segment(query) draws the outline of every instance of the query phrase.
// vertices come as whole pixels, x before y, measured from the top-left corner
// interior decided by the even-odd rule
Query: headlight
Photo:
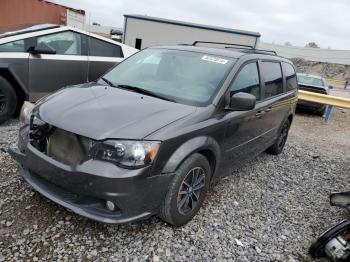
[[[26,101],[23,105],[21,109],[20,116],[20,122],[23,124],[29,124],[30,120],[31,113],[34,107],[34,104],[31,103]]]
[[[160,145],[160,141],[143,141],[121,140],[107,140],[107,141],[95,143],[92,147],[89,153],[89,157],[95,159],[111,162],[119,166],[135,168],[144,166],[153,162],[157,154]]]

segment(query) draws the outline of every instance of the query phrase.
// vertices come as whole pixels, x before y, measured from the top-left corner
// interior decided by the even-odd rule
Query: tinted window
[[[282,73],[280,63],[276,62],[262,62],[262,74],[265,80],[265,84],[264,97],[266,98],[275,96],[281,93],[283,93],[283,86]]]
[[[293,90],[297,88],[297,78],[296,73],[292,65],[287,63],[282,63],[284,71],[285,77],[286,77],[287,91],[289,91]]]
[[[258,70],[257,65],[256,63],[252,63],[245,65],[239,72],[233,83],[232,83],[230,87],[230,91],[231,95],[236,93],[241,92],[249,93],[253,95],[258,99],[260,99],[260,83]]]
[[[93,56],[110,57],[123,57],[122,51],[120,46],[116,45],[100,40],[90,37],[88,41],[89,49],[89,55]]]
[[[62,32],[38,37],[38,44],[40,43],[44,43],[50,46],[55,50],[56,50],[56,54],[67,55],[81,55],[81,39],[80,34],[79,34],[69,31],[65,32]]]
[[[0,52],[24,52],[24,40],[19,40],[17,41],[11,42],[4,44],[0,45]]]

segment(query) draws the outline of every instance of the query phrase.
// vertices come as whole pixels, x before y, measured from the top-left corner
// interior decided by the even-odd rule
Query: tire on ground
[[[211,171],[209,163],[206,157],[198,153],[195,153],[187,158],[180,166],[176,171],[174,177],[170,183],[168,189],[166,196],[161,206],[159,216],[163,220],[172,225],[177,226],[181,226],[187,223],[194,217],[201,207],[206,196],[206,193],[209,187],[211,174]],[[199,195],[199,199],[194,209],[187,214],[181,214],[178,209],[178,193],[184,180],[189,172],[195,167],[199,167],[203,169],[205,173],[205,179],[204,186],[202,190]]]
[[[325,113],[326,111],[326,106],[323,107],[316,112],[317,115],[322,117]]]
[[[7,81],[4,77],[0,76],[0,124],[9,119],[15,113],[17,106],[17,96],[15,91],[11,84]]]
[[[278,137],[272,146],[271,146],[265,151],[268,153],[272,155],[277,155],[281,153],[282,152],[287,139],[290,126],[290,122],[287,118],[283,124],[282,126]],[[285,135],[287,136],[285,137],[281,137]],[[283,132],[286,131],[286,134]],[[284,140],[281,140],[282,139]]]

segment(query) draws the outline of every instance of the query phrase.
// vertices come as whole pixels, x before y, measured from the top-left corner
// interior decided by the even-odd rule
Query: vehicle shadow
[[[316,111],[312,109],[302,108],[297,107],[295,113],[296,111],[296,114],[303,116],[310,116],[321,117],[319,116],[318,116]]]

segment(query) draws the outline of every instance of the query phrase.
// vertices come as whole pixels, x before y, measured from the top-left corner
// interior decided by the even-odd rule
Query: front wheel
[[[16,93],[11,84],[4,78],[0,76],[0,124],[7,120],[15,113],[17,106],[17,98]]]
[[[169,186],[168,191],[161,207],[159,217],[168,223],[177,226],[181,226],[189,222],[194,217],[201,207],[206,195],[209,186],[211,171],[208,161],[202,154],[195,153],[184,161],[175,173],[175,175]]]
[[[288,137],[288,134],[290,126],[290,121],[288,120],[286,120],[283,124],[278,137],[274,144],[266,150],[266,152],[273,155],[277,155],[281,153],[282,152]]]

